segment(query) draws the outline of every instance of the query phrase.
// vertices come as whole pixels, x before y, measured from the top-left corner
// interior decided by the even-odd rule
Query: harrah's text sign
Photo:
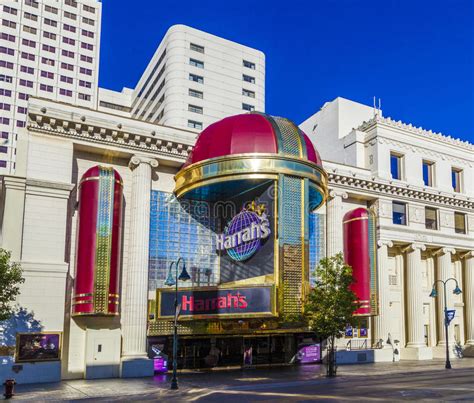
[[[178,291],[178,303],[181,304],[181,311],[180,316],[207,315],[238,314],[259,313],[272,313],[272,287],[251,287],[247,288],[227,289]],[[175,292],[161,292],[160,309],[159,316],[174,316],[174,304]]]

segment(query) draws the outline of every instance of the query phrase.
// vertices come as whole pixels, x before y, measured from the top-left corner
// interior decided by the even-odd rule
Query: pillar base
[[[395,362],[400,360],[400,354],[394,354],[395,350],[391,348],[392,347],[384,347],[386,348],[378,349],[374,349],[374,356],[375,362]],[[396,350],[399,351],[397,348]]]
[[[122,357],[120,372],[121,378],[129,378],[146,377],[150,377],[154,375],[154,361],[150,359],[145,356],[131,356],[129,357]]]
[[[432,348],[424,346],[420,347],[411,347],[403,348],[399,351],[401,352],[400,357],[403,360],[431,360],[433,357]]]
[[[445,359],[446,357],[446,346],[445,344],[443,345],[439,345],[432,348],[433,354],[433,358],[441,359]],[[453,344],[449,346],[449,356],[450,360],[454,360],[458,358],[454,353],[454,344]]]
[[[466,357],[474,357],[474,344],[468,343],[464,346],[463,353],[463,355]]]

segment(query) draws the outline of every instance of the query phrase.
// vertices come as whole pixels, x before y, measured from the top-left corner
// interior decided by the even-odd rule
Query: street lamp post
[[[164,285],[171,286],[175,285],[175,299],[174,303],[175,309],[174,328],[173,345],[173,375],[170,388],[174,390],[178,389],[177,372],[177,364],[178,336],[177,331],[178,305],[178,281],[180,280],[185,281],[191,279],[187,271],[185,265],[184,260],[181,256],[177,261],[174,261],[170,263],[168,275]],[[182,271],[178,277],[179,264],[183,261],[183,267]],[[172,269],[173,265],[175,265],[176,271],[174,276]]]
[[[444,321],[446,341],[446,358],[445,369],[452,369],[449,356],[449,344],[448,329],[449,325],[447,311],[447,293],[446,286],[449,281],[454,281],[456,285],[455,289],[453,290],[453,294],[458,295],[462,293],[461,289],[459,288],[458,281],[454,278],[449,278],[445,281],[441,280],[436,280],[432,286],[432,290],[429,296],[434,298],[437,297],[436,285],[439,282],[443,284],[444,298]]]

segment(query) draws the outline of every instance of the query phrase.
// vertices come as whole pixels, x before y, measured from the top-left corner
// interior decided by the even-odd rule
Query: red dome
[[[367,209],[362,207],[360,207],[346,213],[343,218],[343,222],[344,222],[356,219],[364,219],[369,217],[369,214]]]
[[[82,176],[81,181],[87,178],[94,178],[99,177],[101,168],[107,168],[97,165],[88,169]],[[119,173],[114,169],[113,168],[115,179],[121,183],[122,179]]]
[[[257,113],[248,113],[225,118],[211,125],[201,132],[191,153],[186,161],[185,166],[202,161],[213,158],[236,154],[255,153],[271,153],[276,154],[285,152],[279,150],[285,149],[283,142],[287,141],[286,136],[280,129],[282,123],[290,125],[293,132],[303,138],[302,147],[304,151],[302,157],[322,167],[320,156],[308,137],[298,127],[288,120],[280,118],[274,118],[268,115]]]

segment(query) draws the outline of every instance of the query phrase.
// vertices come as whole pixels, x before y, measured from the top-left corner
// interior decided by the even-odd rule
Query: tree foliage
[[[24,282],[21,266],[17,263],[10,262],[11,253],[5,250],[0,248],[0,321],[9,319],[13,312],[13,308],[12,303],[20,293],[20,289],[19,285]]]

